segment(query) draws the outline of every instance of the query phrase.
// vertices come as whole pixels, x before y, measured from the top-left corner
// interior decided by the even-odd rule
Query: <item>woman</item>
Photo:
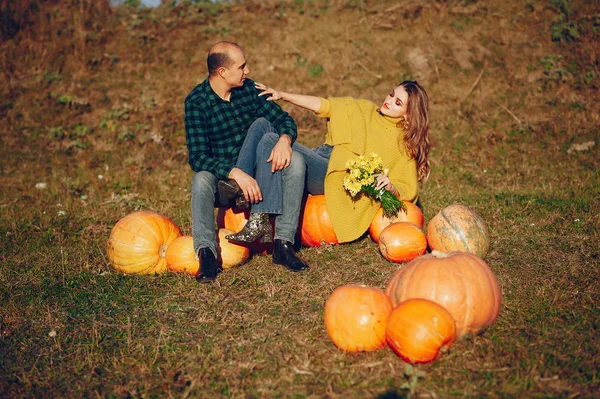
[[[368,100],[349,98],[324,98],[278,91],[257,83],[256,87],[262,91],[259,95],[268,95],[270,101],[283,100],[314,112],[320,117],[328,118],[328,130],[324,144],[314,149],[310,149],[298,143],[292,145],[293,150],[303,155],[306,163],[307,188],[310,194],[325,194],[328,212],[339,243],[352,241],[360,237],[368,228],[380,205],[366,196],[353,197],[343,188],[343,182],[348,173],[346,162],[361,155],[375,153],[381,157],[384,169],[389,169],[388,175],[376,175],[376,188],[384,188],[403,200],[417,201],[419,184],[427,180],[430,169],[428,160],[429,146],[429,108],[427,92],[417,82],[408,80],[401,83],[390,92],[380,106]],[[253,230],[252,226],[228,237],[233,240],[247,242],[260,238],[247,232]]]

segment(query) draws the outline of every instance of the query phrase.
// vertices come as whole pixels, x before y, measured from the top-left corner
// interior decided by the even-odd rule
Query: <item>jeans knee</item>
[[[259,117],[252,123],[248,129],[249,133],[250,132],[256,131],[263,132],[273,131],[272,125],[267,119],[263,117]]]
[[[299,153],[300,152],[293,151],[291,162],[290,164],[284,171],[285,176],[289,178],[296,178],[304,180],[306,173],[306,165],[305,160],[303,154]]]
[[[280,136],[278,134],[271,132],[267,132],[269,133],[265,133],[259,142],[257,148],[257,152],[262,152],[267,150],[270,152],[275,145],[278,141]]]
[[[212,173],[205,171],[200,171],[195,174],[192,180],[191,189],[192,195],[196,194],[211,193],[214,195],[216,192],[217,179]]]

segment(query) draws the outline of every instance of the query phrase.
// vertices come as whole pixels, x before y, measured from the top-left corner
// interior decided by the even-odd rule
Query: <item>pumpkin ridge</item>
[[[470,247],[468,238],[465,234],[464,230],[447,215],[447,209],[443,209],[441,213],[444,219],[451,228],[454,235],[465,247],[465,252],[472,252],[472,249]]]
[[[148,230],[157,240],[161,240],[161,236],[156,234],[155,229],[158,230],[162,231],[162,229],[160,225],[156,226],[157,225],[153,226],[156,228],[152,228],[149,223],[147,223],[144,219],[140,218],[137,215],[131,219],[133,220],[137,220],[141,225],[145,226]],[[153,223],[155,220],[155,215],[152,215]]]
[[[144,249],[148,246],[153,247],[156,243],[155,241],[149,240],[142,236],[136,236],[136,239],[144,239],[144,244],[139,241],[135,242],[128,241],[124,241],[114,237],[110,238],[113,243],[125,246],[128,246],[139,249]],[[141,252],[145,254],[154,254],[154,248],[148,248],[147,252]],[[129,233],[134,236],[134,233],[129,230],[121,229],[121,232]]]
[[[485,223],[481,217],[476,213],[475,212],[476,217],[475,218],[475,224],[480,233],[480,237],[488,237],[487,246],[486,250],[483,252],[486,253],[489,248],[489,233],[485,224]],[[483,245],[486,246],[486,244],[484,241]]]
[[[466,294],[465,303],[466,301],[466,309],[462,324],[463,324],[463,330],[468,330],[472,325],[466,325],[466,323],[469,319],[471,314],[471,305],[472,295],[471,290],[468,289],[465,280],[465,275],[462,269],[462,264],[459,262],[455,262],[461,275],[460,281],[462,282],[463,290]],[[465,331],[461,331],[460,334],[462,335]]]

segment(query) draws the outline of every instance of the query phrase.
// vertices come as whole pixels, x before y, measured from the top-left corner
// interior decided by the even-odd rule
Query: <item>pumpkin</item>
[[[241,231],[249,219],[250,213],[250,209],[226,208],[219,208],[217,215],[217,224],[218,228],[223,228],[231,230],[235,233]],[[273,243],[266,243],[254,242],[248,246],[253,253],[266,254],[273,251]],[[273,229],[275,228],[274,223],[273,223]]]
[[[325,195],[311,195],[309,194],[303,209],[300,228],[301,232],[301,242],[305,245],[319,247],[324,244],[337,244],[339,243],[326,208]]]
[[[187,273],[193,275],[197,274],[199,267],[199,259],[197,253],[195,253],[193,243],[193,236],[181,236],[175,239],[168,247],[166,253],[166,258],[167,266],[170,271]]]
[[[392,304],[396,306],[406,300],[413,298],[429,299],[445,307],[452,315],[456,322],[457,337],[461,338],[467,334],[477,335],[486,330],[496,319],[500,309],[501,297],[500,289],[496,278],[489,266],[479,257],[470,253],[458,251],[448,253],[434,252],[421,256],[411,261],[396,272],[389,281],[386,288],[386,292],[390,297]]]
[[[450,313],[442,306],[435,302],[425,299],[410,299],[401,303],[392,310],[386,329],[386,338],[388,346],[407,363],[427,363],[436,359],[440,351],[446,351],[454,341],[456,334],[455,321]]]
[[[175,272],[184,272],[192,275],[196,275],[199,269],[199,258],[194,249],[193,240],[192,236],[181,236],[173,241],[166,250],[166,258],[168,269]],[[250,257],[250,249],[244,246],[233,243],[226,239],[225,236],[234,232],[227,229],[219,229],[218,233],[217,242],[218,260],[224,269],[228,269],[243,263]]]
[[[453,204],[443,209],[434,216],[427,225],[427,237],[429,245],[432,250],[436,250],[444,252],[459,251],[463,251],[472,253],[482,258],[486,256],[489,246],[489,236],[487,226],[481,217],[467,206],[459,204]]]
[[[250,258],[250,248],[245,246],[236,244],[226,239],[225,236],[235,232],[231,230],[222,228],[218,230],[217,245],[218,245],[219,261],[222,265],[222,269],[228,269],[241,264]]]
[[[400,263],[409,261],[425,253],[427,249],[427,243],[426,236],[420,228],[412,223],[408,222],[396,222],[389,225],[382,230],[379,239],[379,245],[380,251],[385,258],[391,262]]]
[[[107,253],[110,264],[118,271],[131,274],[145,274],[162,273],[167,271],[167,264],[165,258],[166,250],[171,242],[181,235],[180,229],[168,218],[160,214],[149,211],[138,211],[125,216],[116,223],[111,232],[108,240]]]
[[[385,345],[386,341],[385,332],[388,318],[392,310],[391,302],[383,290],[378,288],[359,285],[348,284],[335,289],[326,301],[324,315],[326,330],[333,343],[340,349],[351,352],[370,351],[379,349]]]
[[[235,208],[219,208],[217,216],[217,224],[218,228],[225,228],[232,231],[237,232],[241,231],[249,219],[250,212],[249,208],[244,210]]]
[[[392,219],[386,217],[383,212],[383,208],[380,208],[375,215],[370,225],[369,230],[370,236],[375,243],[379,243],[379,239],[381,231],[390,224],[396,222],[410,222],[422,229],[424,225],[424,217],[423,213],[419,207],[411,202],[404,200],[403,203],[406,207],[406,211],[401,209],[396,217]]]

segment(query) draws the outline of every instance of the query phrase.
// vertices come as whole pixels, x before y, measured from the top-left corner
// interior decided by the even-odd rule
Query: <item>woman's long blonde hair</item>
[[[419,182],[425,183],[429,176],[430,170],[428,155],[430,147],[429,134],[429,102],[427,93],[424,89],[418,82],[411,80],[406,80],[399,84],[407,91],[408,99],[407,116],[404,123],[406,133],[404,137],[404,142],[405,148],[409,155],[416,161],[417,167],[417,175]]]

